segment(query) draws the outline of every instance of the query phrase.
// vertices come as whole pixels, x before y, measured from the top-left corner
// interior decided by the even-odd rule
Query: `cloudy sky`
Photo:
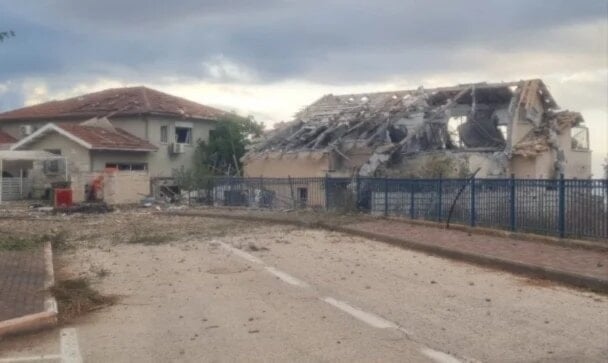
[[[0,30],[14,30],[17,36],[0,43],[0,111],[111,87],[130,85],[145,85],[210,105],[254,116],[268,125],[288,119],[300,108],[327,93],[345,93],[416,88],[482,81],[509,81],[535,77],[543,78],[561,107],[582,112],[591,130],[594,174],[599,177],[602,159],[608,154],[608,0],[508,0],[443,0],[349,0],[173,0],[49,0],[27,1],[0,0]]]

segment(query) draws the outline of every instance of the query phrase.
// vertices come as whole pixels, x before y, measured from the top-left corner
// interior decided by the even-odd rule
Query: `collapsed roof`
[[[283,124],[268,133],[265,138],[251,148],[245,159],[260,157],[269,154],[310,151],[327,153],[334,151],[345,158],[350,149],[360,147],[372,149],[371,157],[359,170],[359,175],[372,175],[378,167],[397,155],[410,155],[425,151],[456,149],[505,152],[510,158],[512,151],[508,129],[515,118],[524,118],[534,125],[533,134],[541,134],[547,123],[543,121],[547,116],[554,120],[551,124],[572,125],[580,123],[582,119],[579,114],[566,111],[557,112],[558,106],[541,80],[529,80],[507,83],[480,83],[430,89],[419,88],[415,90],[345,95],[327,95],[297,113],[294,120]],[[531,135],[522,140],[527,142],[535,138]],[[540,143],[549,144],[549,136]],[[514,150],[520,152],[520,147]]]

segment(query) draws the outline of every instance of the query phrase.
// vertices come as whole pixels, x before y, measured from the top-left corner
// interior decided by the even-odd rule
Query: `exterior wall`
[[[52,133],[47,135],[43,138],[37,140],[27,146],[27,149],[32,150],[42,150],[57,149],[61,150],[61,155],[65,157],[67,161],[69,174],[71,175],[83,172],[87,172],[91,170],[91,159],[89,154],[89,150],[63,136],[56,133]],[[36,162],[34,165],[34,172],[42,172],[42,163]],[[65,172],[61,171],[58,176],[59,177],[63,178]]]
[[[150,194],[150,178],[148,172],[144,171],[117,171],[119,172],[105,173],[104,176],[104,201],[109,204],[128,204],[139,203],[142,198]]]
[[[189,169],[192,165],[192,160],[196,146],[199,140],[207,142],[209,139],[209,132],[214,129],[214,121],[192,121],[192,145],[185,145],[184,154],[171,154],[169,149],[175,138],[175,128],[176,122],[189,122],[185,120],[166,119],[157,117],[148,118],[148,141],[157,146],[158,150],[150,154],[149,159],[149,169],[151,177],[165,177],[172,176],[172,171],[182,168]],[[164,125],[168,126],[168,143],[161,145],[160,138],[160,128]]]
[[[1,129],[18,140],[24,137],[21,132],[21,126],[26,125],[31,125],[34,129],[38,129],[42,127],[48,123],[54,121],[46,120],[38,120],[34,121],[2,121],[0,124]]]
[[[518,155],[513,157],[510,164],[511,166],[511,172],[518,178],[535,178],[536,174],[536,165],[535,158],[531,157],[527,158]]]
[[[572,141],[571,128],[566,128],[558,135],[558,139],[560,146],[564,152],[565,160],[564,174],[566,178],[571,178],[586,179],[591,178],[591,150],[576,150],[572,149]]]
[[[150,152],[147,157],[148,169],[151,177],[167,177],[172,176],[173,171],[182,168],[191,168],[192,159],[198,140],[209,141],[209,133],[214,127],[214,121],[193,120],[156,117],[145,117],[131,117],[109,118],[113,125],[150,142],[159,148],[157,152]],[[0,125],[1,129],[17,139],[23,138],[20,129],[22,125],[31,125],[35,128],[40,128],[50,122],[57,123],[82,123],[85,119],[67,119],[61,120],[27,121],[3,121]],[[186,145],[184,154],[169,154],[169,149],[175,138],[175,128],[176,122],[192,122],[192,145]],[[160,144],[160,125],[169,125],[168,144]],[[101,163],[105,164],[106,159],[100,158],[93,167],[98,170]],[[120,161],[130,161],[131,154]],[[139,155],[135,161],[144,162]],[[87,170],[93,170],[90,166]]]
[[[324,177],[330,168],[328,155],[323,155],[320,159],[316,160],[309,156],[301,156],[294,154],[289,156],[285,155],[279,158],[255,159],[246,160],[244,164],[244,177],[251,177],[282,178],[290,176],[295,178],[300,177]]]
[[[576,151],[572,150],[566,153],[566,162],[565,169],[564,173],[566,178],[588,179],[592,177],[591,168],[591,151]],[[600,175],[595,177],[601,177]]]
[[[387,171],[390,177],[410,177],[414,178],[427,177],[431,177],[428,172],[433,171],[437,172],[435,165],[442,164],[447,164],[446,161],[451,161],[451,170],[442,170],[445,178],[451,178],[462,177],[471,173],[480,168],[477,177],[506,177],[506,160],[498,154],[490,152],[472,152],[460,151],[456,152],[444,151],[437,151],[433,152],[422,152],[415,155],[403,158],[398,166],[394,166]]]
[[[73,193],[73,201],[77,203],[82,202],[86,200],[86,186],[91,185],[94,180],[100,177],[103,179],[103,192],[102,197],[103,201],[109,204],[129,204],[138,203],[142,198],[150,193],[150,180],[148,172],[144,171],[107,171],[95,172],[84,172],[72,175],[71,182],[71,186]]]
[[[93,171],[102,171],[105,169],[106,163],[148,163],[150,158],[149,155],[153,153],[141,152],[131,152],[109,151],[91,151],[91,160],[92,164],[91,169]]]

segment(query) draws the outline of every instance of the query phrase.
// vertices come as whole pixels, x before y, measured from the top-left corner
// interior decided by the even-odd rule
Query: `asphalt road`
[[[557,286],[430,256],[367,240],[324,231],[275,226],[253,229],[249,232],[202,240],[194,238],[156,246],[121,244],[108,249],[91,248],[72,251],[59,257],[74,274],[86,274],[104,267],[110,274],[97,280],[96,287],[103,292],[122,295],[120,304],[93,313],[57,330],[0,342],[0,362],[14,361],[15,357],[37,357],[41,354],[51,354],[51,359],[77,362],[80,357],[87,362],[231,362],[235,361],[428,362],[482,361],[486,362],[559,361],[605,362],[608,357],[608,297]]]

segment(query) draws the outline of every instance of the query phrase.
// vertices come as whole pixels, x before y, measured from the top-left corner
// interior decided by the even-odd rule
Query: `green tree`
[[[247,147],[251,142],[252,138],[261,135],[264,127],[263,123],[255,121],[253,117],[242,117],[232,114],[223,117],[218,121],[215,129],[210,132],[209,142],[199,141],[195,152],[193,169],[197,175],[206,172],[207,175],[242,175],[242,163],[240,159],[244,156]],[[203,169],[198,172],[195,171]]]

